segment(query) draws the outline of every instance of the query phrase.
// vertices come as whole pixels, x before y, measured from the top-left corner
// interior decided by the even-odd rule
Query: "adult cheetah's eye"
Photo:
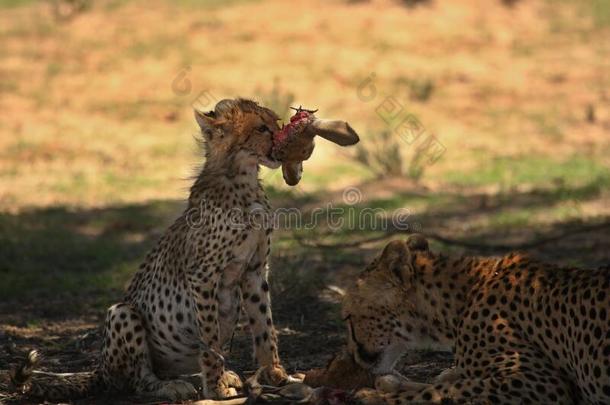
[[[270,132],[270,130],[268,126],[264,124],[255,129],[257,130],[257,131],[262,133],[266,132]]]

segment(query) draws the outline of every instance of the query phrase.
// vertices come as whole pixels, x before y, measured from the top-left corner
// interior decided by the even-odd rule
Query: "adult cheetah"
[[[392,241],[360,276],[356,284],[346,295],[343,312],[348,328],[348,351],[360,365],[377,375],[376,390],[361,390],[357,395],[359,402],[367,404],[446,403],[499,404],[610,404],[610,272],[609,268],[593,270],[563,268],[538,262],[517,253],[500,258],[478,257],[450,257],[431,252],[425,238],[415,234],[406,241]],[[436,347],[454,349],[456,366],[442,373],[433,385],[410,382],[393,371],[393,366],[407,348]]]
[[[49,399],[63,399],[87,396],[100,391],[126,391],[174,400],[194,397],[197,393],[192,384],[177,378],[180,374],[200,373],[204,397],[209,398],[222,398],[234,395],[241,382],[237,374],[225,370],[222,347],[231,337],[243,304],[252,334],[255,357],[271,383],[279,383],[287,378],[278,356],[276,333],[273,326],[267,275],[271,228],[270,224],[253,221],[251,217],[270,214],[270,206],[258,178],[259,163],[276,169],[280,164],[270,158],[273,133],[279,130],[276,113],[249,100],[221,100],[212,111],[206,113],[196,112],[196,119],[202,131],[206,154],[204,167],[191,188],[186,210],[169,228],[148,255],[131,281],[123,302],[110,306],[106,318],[102,351],[98,368],[92,372],[63,375],[33,372],[37,357],[35,352],[30,353],[29,361],[13,373],[13,383],[30,396]]]

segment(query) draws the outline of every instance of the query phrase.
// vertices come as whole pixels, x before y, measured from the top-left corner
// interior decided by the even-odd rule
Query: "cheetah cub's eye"
[[[270,132],[270,130],[268,126],[264,124],[255,129],[260,133],[269,132]]]

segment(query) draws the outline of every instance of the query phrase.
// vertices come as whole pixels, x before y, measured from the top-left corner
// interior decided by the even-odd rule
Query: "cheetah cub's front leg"
[[[219,311],[219,303],[216,297],[219,283],[218,277],[212,277],[212,282],[202,287],[195,283],[191,283],[191,289],[193,293],[197,325],[200,337],[200,350],[199,359],[204,397],[210,399],[221,399],[237,395],[236,389],[241,387],[241,381],[236,374],[225,370],[224,365],[225,361],[222,352],[220,338]],[[211,272],[206,275],[211,278]]]
[[[263,382],[277,386],[287,381],[289,377],[281,365],[278,353],[278,343],[275,329],[273,325],[270,301],[269,285],[267,279],[268,270],[265,262],[258,262],[247,269],[241,284],[244,308],[249,318],[249,324],[252,335],[255,356],[260,366],[265,368],[261,374]]]

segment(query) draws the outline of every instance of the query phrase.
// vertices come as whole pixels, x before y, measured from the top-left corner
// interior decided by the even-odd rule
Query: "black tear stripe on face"
[[[417,255],[415,254],[411,254],[411,268],[412,280],[409,281],[414,282],[416,278],[417,274],[416,268],[417,260]]]
[[[401,271],[401,266],[398,264],[394,264],[391,269],[391,270],[401,283],[401,284],[405,282],[404,281]]]
[[[350,317],[348,321],[350,328],[351,337],[353,341],[356,345],[358,354],[361,359],[368,364],[371,365],[375,364],[379,358],[380,354],[379,352],[375,353],[368,352],[363,345],[358,342],[356,338],[354,328]]]

